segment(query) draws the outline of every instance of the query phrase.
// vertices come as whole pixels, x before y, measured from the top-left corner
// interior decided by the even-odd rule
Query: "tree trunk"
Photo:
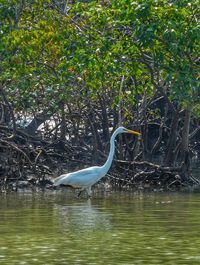
[[[143,140],[143,158],[145,161],[148,157],[149,152],[148,147],[148,128],[147,111],[147,97],[146,92],[145,90],[143,97],[142,115],[144,125],[143,126],[143,138],[142,136]]]
[[[190,127],[191,111],[187,109],[186,111],[185,109],[184,124],[182,134],[182,141],[180,151],[180,159],[182,163],[182,175],[183,179],[187,179],[189,177],[190,171],[190,164],[189,145],[189,131]]]
[[[61,102],[61,134],[60,138],[61,140],[65,141],[66,133],[66,123],[65,110],[65,106],[64,102]]]
[[[110,136],[109,129],[108,114],[107,113],[105,100],[103,96],[99,96],[99,101],[101,108],[102,121],[103,137],[104,141],[105,141],[109,140]]]
[[[167,166],[173,166],[175,157],[175,152],[177,137],[177,132],[179,120],[179,114],[180,113],[176,112],[173,117],[172,119],[170,132],[169,137],[168,143],[167,146],[167,152],[166,156],[164,160],[164,165]]]
[[[1,83],[0,88],[0,93],[7,108],[9,110],[10,116],[12,120],[13,134],[12,136],[15,136],[16,134],[16,122],[12,106],[10,102],[9,102],[5,93],[3,89],[3,85]]]

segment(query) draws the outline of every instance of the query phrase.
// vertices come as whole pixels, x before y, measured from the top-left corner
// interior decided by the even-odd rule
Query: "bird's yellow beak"
[[[142,134],[141,133],[136,131],[130,130],[127,129],[127,132],[133,134],[141,136]]]

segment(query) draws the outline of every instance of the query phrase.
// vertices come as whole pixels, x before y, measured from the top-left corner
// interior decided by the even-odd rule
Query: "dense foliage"
[[[26,145],[34,139],[47,153],[47,147],[59,142],[69,161],[76,160],[89,163],[101,163],[105,158],[103,153],[107,152],[110,132],[119,124],[139,130],[143,133],[142,139],[127,139],[126,150],[123,145],[119,146],[118,158],[132,160],[137,159],[152,162],[158,159],[163,166],[178,167],[182,180],[190,175],[190,160],[198,148],[200,104],[200,91],[198,85],[199,26],[198,21],[198,1],[155,0],[117,1],[75,1],[1,0],[0,5],[0,67],[1,123],[2,137],[11,135],[12,141],[16,152],[16,144],[21,144],[16,135],[22,132],[26,134]],[[40,153],[34,151],[33,157],[26,153],[27,158],[36,166]],[[7,140],[1,143],[4,153]],[[21,152],[20,157],[26,155]]]

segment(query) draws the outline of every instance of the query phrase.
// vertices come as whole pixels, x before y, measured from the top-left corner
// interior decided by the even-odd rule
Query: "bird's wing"
[[[57,186],[62,184],[64,185],[68,185],[79,188],[80,187],[86,187],[91,185],[95,183],[99,176],[99,167],[90,167],[85,169],[84,169],[74,172],[62,175],[54,180],[54,185]]]

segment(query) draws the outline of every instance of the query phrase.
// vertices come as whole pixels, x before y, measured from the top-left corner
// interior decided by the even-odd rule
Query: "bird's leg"
[[[89,188],[86,188],[87,193],[89,198],[93,197],[92,196],[92,192],[91,187],[87,187]]]
[[[78,198],[79,198],[83,190],[84,189],[81,189],[78,194],[77,197]]]
[[[84,188],[81,188],[81,189],[78,194],[77,197],[78,198],[79,198],[83,191],[88,189]]]
[[[91,187],[87,187],[89,188],[82,188],[79,192],[77,196],[79,198],[81,194],[84,190],[87,192],[88,198],[91,198],[93,196],[91,195],[92,193]]]

